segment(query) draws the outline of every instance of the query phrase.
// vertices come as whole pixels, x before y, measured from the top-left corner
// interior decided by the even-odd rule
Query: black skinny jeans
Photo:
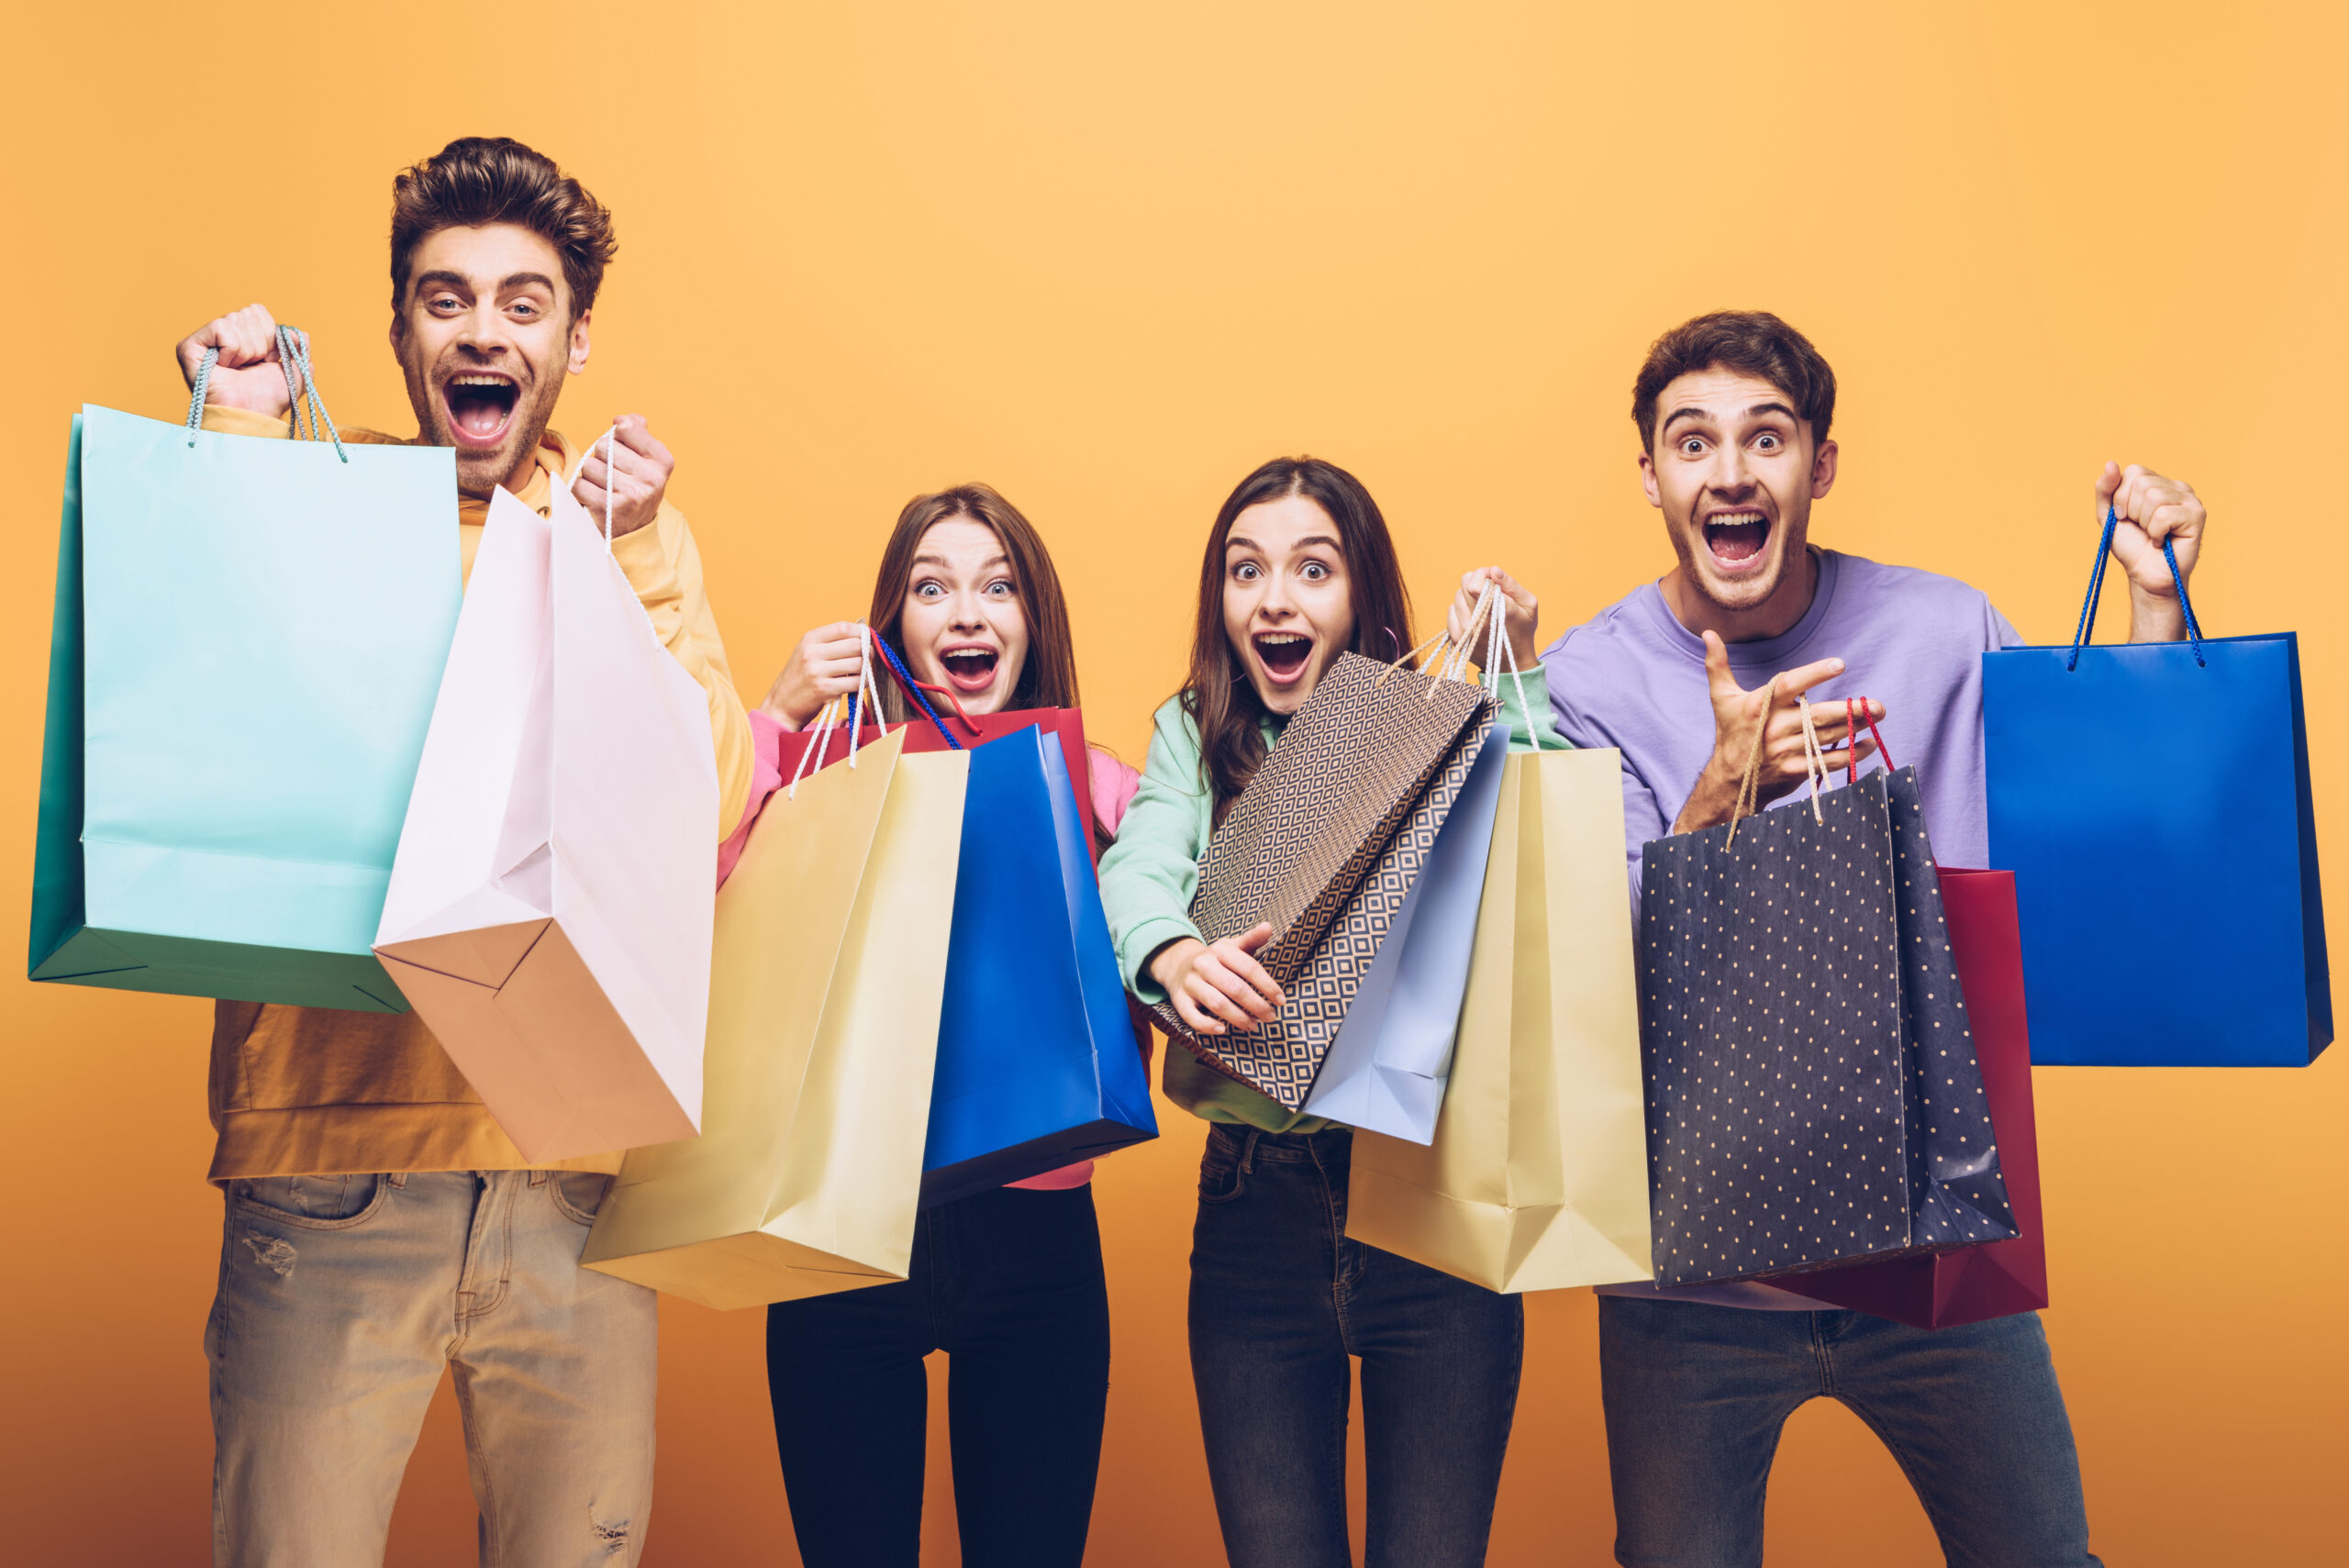
[[[1344,1465],[1353,1357],[1361,1358],[1366,1468],[1368,1568],[1476,1568],[1484,1560],[1520,1377],[1524,1330],[1521,1302],[1345,1237],[1353,1132],[1343,1129],[1283,1136],[1217,1124],[1203,1154],[1189,1302],[1190,1348],[1210,1480],[1231,1568],[1351,1568]]]
[[[965,1568],[1077,1568],[1084,1554],[1104,1432],[1109,1351],[1108,1313],[1098,1230],[1089,1185],[1060,1191],[994,1189],[920,1213],[907,1281],[772,1306],[768,1321],[768,1373],[778,1441],[797,1544],[807,1568],[916,1568],[919,1554],[928,1388],[923,1358],[940,1349],[950,1355],[949,1417],[959,1530]]]

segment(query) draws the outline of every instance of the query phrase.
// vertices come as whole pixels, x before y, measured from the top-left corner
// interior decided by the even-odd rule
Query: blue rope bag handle
[[[342,463],[350,462],[337,428],[324,405],[310,361],[307,334],[282,323],[275,330],[280,362],[289,395],[289,434],[295,439],[317,439],[322,423]],[[187,423],[190,448],[195,444],[208,392],[208,384],[218,359],[219,349],[210,346],[203,351],[193,386]]]
[[[907,671],[898,655],[875,631],[873,635],[873,642],[899,683],[937,728],[951,749],[958,751],[964,749],[946,727]]]
[[[2099,599],[2105,570],[2117,528],[2117,509],[2109,505],[2086,600],[2066,665],[2067,672],[2075,671],[2082,648],[2087,645]],[[2199,627],[2174,550],[2173,541],[2165,538],[2161,546],[2176,592],[2198,667],[2207,667]]]

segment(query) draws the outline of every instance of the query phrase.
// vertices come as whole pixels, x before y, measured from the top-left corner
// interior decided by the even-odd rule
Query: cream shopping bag
[[[545,518],[501,489],[493,499],[411,795],[373,951],[527,1161],[558,1160],[692,1136],[702,1111],[702,1049],[708,984],[718,788],[705,692],[658,639],[596,521],[558,482]]]
[[[1353,1137],[1347,1233],[1352,1238],[1507,1294],[1651,1278],[1649,1204],[1639,1028],[1625,870],[1620,752],[1609,749],[1513,753],[1507,761],[1448,1089],[1431,1146],[1361,1130]]]
[[[969,751],[905,754],[902,731],[771,796],[718,899],[707,1045],[706,1108],[700,1138],[630,1151],[582,1255],[584,1265],[718,1308],[754,1306],[906,1278],[920,1184],[953,903]]]

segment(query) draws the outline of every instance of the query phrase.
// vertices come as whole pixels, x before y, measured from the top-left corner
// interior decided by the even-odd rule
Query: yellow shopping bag
[[[1431,1145],[1357,1130],[1353,1145],[1348,1236],[1506,1294],[1652,1278],[1649,1204],[1640,1041],[1625,864],[1620,752],[1609,750],[1512,753],[1507,760],[1454,1055]]]
[[[916,1218],[955,887],[968,751],[905,755],[900,732],[770,798],[717,903],[701,1137],[632,1150],[597,1218],[582,1258],[586,1266],[719,1308],[743,1307],[906,1278]]]

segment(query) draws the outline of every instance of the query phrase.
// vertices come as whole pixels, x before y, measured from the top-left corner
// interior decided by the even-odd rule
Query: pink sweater
[[[752,778],[748,804],[737,829],[720,847],[718,864],[718,881],[721,885],[739,860],[764,801],[783,785],[780,765],[780,737],[786,732],[768,715],[753,709],[749,716],[754,742]],[[1101,825],[1114,834],[1137,792],[1141,779],[1135,770],[1097,748],[1089,751],[1089,785],[1095,814]],[[1085,1184],[1092,1175],[1093,1162],[1088,1160],[1008,1185],[1026,1189],[1060,1190]],[[1151,1035],[1138,1029],[1146,1068],[1149,1062]]]

